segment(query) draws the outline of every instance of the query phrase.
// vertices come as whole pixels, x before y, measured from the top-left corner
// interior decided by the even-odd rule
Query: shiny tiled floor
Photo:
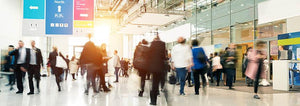
[[[19,95],[15,94],[15,90],[11,91],[1,83],[0,102],[0,106],[149,106],[149,86],[151,82],[147,80],[147,84],[146,91],[143,97],[138,97],[137,94],[138,84],[139,86],[138,75],[133,74],[128,78],[121,78],[119,83],[113,83],[113,87],[111,92],[107,93],[100,92],[99,94],[93,94],[91,91],[89,96],[83,94],[84,88],[84,79],[80,76],[77,81],[72,81],[69,76],[69,80],[62,83],[63,87],[62,92],[58,92],[55,82],[54,76],[50,77],[43,77],[41,84],[41,93],[29,96],[27,95],[28,89],[24,93],[23,95]],[[179,96],[178,93],[179,86],[175,86],[168,85],[169,97],[169,102],[167,103],[163,93],[158,99],[158,106],[296,106],[300,106],[300,93],[289,93],[271,94],[267,94],[261,95],[262,99],[256,100],[252,98],[253,94],[244,92],[226,90],[222,89],[210,88],[209,87],[205,90],[201,89],[201,92],[199,96],[193,95],[193,88],[186,87],[186,96]],[[28,88],[27,81],[25,82],[25,88]],[[114,78],[111,76],[110,81],[112,82]],[[0,82],[4,82],[3,78]]]

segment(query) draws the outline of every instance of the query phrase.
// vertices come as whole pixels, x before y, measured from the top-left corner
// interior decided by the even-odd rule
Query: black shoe
[[[199,91],[198,93],[195,93],[195,95],[199,95]]]
[[[234,88],[230,87],[229,88],[230,90],[234,90]]]
[[[33,95],[34,93],[33,92],[29,92],[29,93],[26,94],[28,95]]]
[[[193,85],[189,85],[188,87],[193,87]]]
[[[58,90],[60,93],[61,89],[61,88],[59,88]]]
[[[118,81],[114,81],[114,83],[118,83]]]
[[[87,91],[86,89],[84,93],[87,95],[88,95],[89,91],[88,93],[88,89]]]
[[[257,95],[254,95],[254,99],[259,99],[261,98]]]
[[[219,84],[215,85],[218,86],[219,86]]]
[[[158,105],[155,103],[151,102],[150,105]]]
[[[20,94],[24,92],[21,91],[17,91],[16,94]]]
[[[109,92],[112,91],[108,88],[103,88],[104,92]]]
[[[139,92],[138,96],[141,97],[143,97],[143,91],[139,91]]]

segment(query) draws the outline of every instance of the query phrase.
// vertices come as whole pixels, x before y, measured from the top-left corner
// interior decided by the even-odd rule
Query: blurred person
[[[212,69],[212,59],[214,58],[214,54],[212,53],[210,53],[210,55],[208,59],[209,66],[208,69],[207,76],[210,77],[210,82],[213,83],[214,81]],[[208,82],[208,78],[207,81]],[[207,84],[208,84],[209,83],[207,83]]]
[[[265,78],[264,64],[263,62],[267,55],[266,54],[265,47],[266,49],[266,42],[264,41],[257,41],[255,45],[256,45],[256,49],[252,49],[249,51],[247,56],[249,60],[245,75],[247,76],[255,81],[254,84],[254,99],[259,99],[261,98],[257,95],[258,89],[259,79],[261,78]]]
[[[186,42],[186,41],[183,37],[179,37],[177,41],[180,44],[175,45],[172,50],[171,52],[172,64],[172,69],[175,70],[176,70],[180,84],[180,95],[185,95],[184,90],[186,75],[188,71],[193,65],[193,60],[192,51],[189,45],[185,44]],[[195,76],[194,78],[196,79]],[[196,83],[196,80],[195,81]]]
[[[102,43],[99,49],[100,49],[100,52],[102,56],[103,64],[102,62],[101,67],[102,67],[100,71],[99,69],[98,72],[97,72],[100,78],[100,82],[99,89],[104,88],[102,89],[106,92],[110,91],[105,84],[106,83],[105,78],[105,74],[108,73],[108,61],[113,57],[109,57],[107,54],[106,45],[104,42],[103,45]],[[107,83],[109,87],[110,89],[112,86],[109,81],[109,77]]]
[[[201,76],[203,88],[205,88],[207,83],[205,82],[207,81],[205,75],[207,72],[208,66],[207,68],[208,60],[208,59],[203,48],[202,47],[198,47],[199,45],[198,40],[193,40],[192,43],[193,48],[192,49],[192,53],[194,66],[192,67],[194,76],[195,86],[195,95],[199,95],[200,81],[199,75],[200,76]]]
[[[124,74],[125,66],[125,62],[124,58],[121,58],[120,62],[121,66],[120,70],[121,68],[121,72],[119,73],[123,72]]]
[[[64,69],[65,75],[65,80],[67,80],[67,76],[68,76],[70,69],[69,64],[70,62],[69,57],[70,56],[66,55],[65,60],[67,64],[67,69]]]
[[[79,67],[78,64],[79,66],[77,59],[76,61],[76,57],[74,55],[71,59],[70,63],[69,61],[69,66],[70,72],[72,76],[74,82],[76,80],[75,75],[77,72]]]
[[[56,79],[56,83],[58,87],[58,91],[60,92],[61,91],[61,87],[60,83],[62,80],[61,76],[63,73],[63,68],[56,67],[57,61],[57,56],[63,56],[58,54],[58,50],[57,47],[53,47],[53,51],[51,52],[50,52],[49,56],[49,60],[51,69],[54,74]]]
[[[54,73],[51,71],[51,65],[49,61],[49,58],[47,58],[47,65],[46,63],[47,67],[47,77],[50,77],[50,74]]]
[[[167,55],[165,51],[166,51],[165,44],[164,42],[160,40],[159,36],[157,36],[152,42],[150,48],[149,54],[148,56],[152,58],[149,58],[149,71],[151,72],[153,76],[152,81],[152,88],[150,92],[150,98],[151,100],[150,105],[156,105],[157,100],[157,96],[159,93],[159,84],[161,83],[162,79],[164,76],[165,66],[166,55]]]
[[[226,87],[226,78],[227,74],[226,76],[226,70],[224,69],[225,61],[224,62],[225,59],[224,58],[225,54],[229,48],[227,46],[224,51],[222,51],[224,50],[220,51],[219,57],[220,56],[221,62],[222,68],[223,66],[222,72],[223,74],[222,78],[224,87],[225,85]]]
[[[81,66],[85,66],[87,69],[86,86],[85,92],[83,92],[87,95],[89,94],[89,90],[91,83],[92,85],[92,86],[94,93],[98,93],[99,92],[96,87],[95,79],[97,74],[97,71],[101,70],[101,67],[103,63],[103,60],[102,55],[99,50],[93,42],[89,40],[84,46],[79,60],[81,65]],[[92,35],[90,34],[88,35],[89,39],[90,39]]]
[[[223,68],[225,69],[227,77],[226,76],[227,80],[226,78],[226,84],[229,88],[230,89],[235,89],[231,86],[233,86],[234,76],[236,75],[234,75],[236,70],[237,56],[237,54],[235,48],[235,44],[230,44],[230,45],[226,53],[225,53],[223,58],[224,64]]]
[[[126,59],[124,63],[124,67],[123,76],[125,77],[129,77],[128,72],[130,61],[128,58],[127,61]]]
[[[14,50],[14,46],[13,45],[9,45],[8,47],[8,51],[4,58],[5,59],[4,62],[4,70],[2,71],[6,72],[14,72],[15,69],[14,64],[15,60],[15,56],[11,56],[9,55],[11,51],[12,52]],[[14,73],[13,73],[9,75],[8,76],[8,84],[5,85],[7,86],[13,86],[15,83],[15,77]],[[11,90],[13,89],[12,87]]]
[[[31,43],[32,49],[31,47],[30,56],[30,60],[28,72],[28,77],[30,92],[26,94],[30,95],[34,94],[34,90],[33,77],[34,77],[36,81],[36,86],[39,93],[40,91],[39,86],[41,74],[40,73],[41,67],[43,67],[43,57],[40,49],[35,46],[35,44],[36,44],[34,40],[32,40]]]
[[[165,66],[165,70],[162,76],[161,87],[161,91],[165,91],[166,90],[165,86],[165,82],[167,78],[167,73],[170,72],[171,68],[169,61],[169,57],[168,53],[169,55],[168,50],[165,51],[166,54],[165,59],[166,59],[164,63],[166,64],[164,64]]]
[[[138,70],[138,75],[141,77],[140,82],[140,88],[138,96],[140,97],[144,96],[143,95],[145,84],[146,76],[149,71],[148,67],[150,63],[149,62],[149,48],[150,50],[149,45],[149,44],[144,38],[136,47],[134,54],[134,57],[133,62],[134,68]]]
[[[22,94],[24,89],[23,86],[23,78],[24,78],[27,71],[28,71],[30,60],[30,50],[29,48],[25,48],[24,45],[24,43],[21,39],[18,43],[19,47],[12,51],[9,55],[11,56],[15,56],[16,61],[14,61],[15,63],[14,62],[15,68],[15,74],[17,82],[17,86],[18,90],[16,93],[17,94]]]
[[[115,70],[115,73],[114,71],[116,78],[117,79],[113,82],[117,83],[119,81],[119,77],[118,74],[121,66],[120,61],[120,57],[118,55],[118,51],[116,50],[115,49],[114,54],[112,58],[113,62],[113,66]]]
[[[212,59],[212,71],[214,76],[216,76],[217,80],[217,86],[219,86],[220,79],[222,71],[223,68],[221,64],[221,60],[219,54],[216,52],[215,51],[214,56]]]
[[[245,76],[245,73],[248,65],[249,59],[248,58],[248,54],[250,51],[251,50],[254,48],[250,47],[249,47],[244,55],[242,67],[242,71]],[[245,77],[245,78],[247,86],[252,86],[253,84],[253,80],[246,76]]]

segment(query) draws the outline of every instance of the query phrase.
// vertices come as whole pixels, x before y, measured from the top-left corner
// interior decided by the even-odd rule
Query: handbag
[[[56,67],[66,69],[68,68],[67,65],[66,61],[60,56],[56,56]]]
[[[172,70],[172,73],[169,77],[169,84],[175,85],[177,81],[176,77],[174,72]]]

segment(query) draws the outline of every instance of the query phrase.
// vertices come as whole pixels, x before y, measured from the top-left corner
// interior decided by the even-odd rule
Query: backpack
[[[197,58],[201,63],[205,63],[206,65],[206,63],[207,59],[206,61],[207,58],[205,54],[201,51],[200,51],[197,56]]]
[[[137,68],[140,72],[140,70],[144,70],[147,69],[147,60],[146,56],[147,58],[147,53],[149,49],[150,48],[145,46],[139,45],[136,47],[136,49],[134,53],[133,65],[136,70]]]

